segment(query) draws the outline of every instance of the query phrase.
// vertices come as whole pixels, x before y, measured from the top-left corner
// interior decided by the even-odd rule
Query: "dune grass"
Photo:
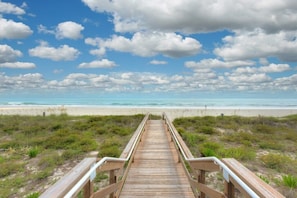
[[[178,131],[189,147],[195,157],[204,156],[215,156],[219,158],[234,158],[240,161],[254,172],[258,172],[261,178],[265,178],[265,182],[275,186],[287,197],[297,197],[297,187],[295,183],[297,176],[297,114],[281,118],[269,117],[250,117],[228,116],[210,117],[212,116],[184,118],[175,119],[174,124]]]
[[[91,151],[99,151],[99,157],[106,156],[118,157],[122,150],[129,140],[132,134],[136,129],[145,115],[125,116],[75,116],[61,115],[57,116],[53,115],[44,117],[40,116],[6,116],[0,115],[0,197],[38,197],[44,186],[52,184],[51,178],[55,180],[53,175],[57,169],[64,169],[67,171],[87,155]]]

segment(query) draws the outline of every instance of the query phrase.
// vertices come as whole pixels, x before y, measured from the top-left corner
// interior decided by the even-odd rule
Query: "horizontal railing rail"
[[[248,186],[231,170],[221,161],[218,158],[214,157],[210,157],[194,158],[189,150],[187,146],[181,145],[183,141],[181,141],[181,137],[166,114],[164,112],[163,116],[166,124],[174,140],[177,145],[178,149],[181,153],[184,160],[190,164],[190,167],[192,163],[202,162],[200,163],[207,162],[211,162],[216,166],[223,172],[224,179],[229,183],[230,181],[230,177],[234,179],[236,182],[250,197],[256,198],[260,197]],[[206,194],[202,193],[201,197],[204,197],[205,195]],[[199,184],[201,180],[205,180],[205,178],[199,180],[198,182]],[[201,184],[205,184],[205,181],[202,181]],[[226,196],[228,197],[229,192],[225,192],[228,194]],[[195,169],[195,167],[193,169],[193,165],[192,165],[192,169],[196,170]],[[199,170],[206,171],[202,169],[201,169]],[[207,169],[207,166],[204,168]]]

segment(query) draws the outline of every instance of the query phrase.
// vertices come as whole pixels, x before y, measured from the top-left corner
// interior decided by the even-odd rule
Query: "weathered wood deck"
[[[192,190],[182,164],[178,162],[178,155],[174,147],[174,143],[170,141],[170,137],[168,133],[165,129],[164,121],[160,120],[149,120],[147,126],[146,130],[143,135],[142,140],[135,154],[134,161],[132,164],[120,196],[121,198],[130,197],[172,197],[194,197]]]

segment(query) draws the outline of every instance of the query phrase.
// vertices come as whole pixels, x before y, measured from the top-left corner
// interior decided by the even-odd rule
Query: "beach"
[[[161,115],[165,112],[171,120],[181,117],[208,116],[245,116],[247,117],[264,116],[281,117],[294,114],[297,114],[297,108],[241,108],[237,107],[229,108],[231,107],[210,108],[206,106],[204,107],[145,107],[131,106],[127,107],[123,106],[82,106],[60,105],[4,105],[0,107],[0,115],[29,115],[38,116],[58,115],[63,114],[79,116],[80,115],[126,115],[145,114],[150,113],[156,115]]]

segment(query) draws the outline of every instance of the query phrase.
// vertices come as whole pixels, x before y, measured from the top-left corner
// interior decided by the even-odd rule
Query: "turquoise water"
[[[124,97],[119,96],[111,97],[76,97],[55,97],[28,97],[0,98],[0,106],[13,105],[62,105],[85,106],[123,106],[130,107],[128,106],[149,107],[186,107],[229,108],[286,108],[290,109],[297,108],[297,99],[293,98],[225,98],[205,98],[193,97],[189,98],[173,97]]]

